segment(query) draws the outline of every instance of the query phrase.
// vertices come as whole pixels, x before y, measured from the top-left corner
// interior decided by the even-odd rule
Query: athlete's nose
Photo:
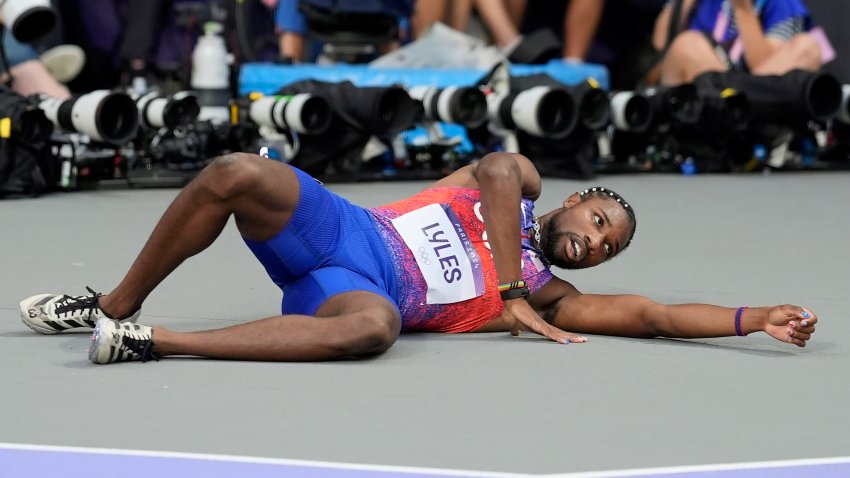
[[[599,248],[601,244],[602,238],[601,234],[589,234],[585,236],[585,241],[587,245],[588,249],[588,255],[594,254]]]

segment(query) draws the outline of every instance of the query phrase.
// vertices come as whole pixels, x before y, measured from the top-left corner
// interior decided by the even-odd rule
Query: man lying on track
[[[541,191],[541,178],[530,161],[522,155],[497,152],[458,170],[411,197],[372,210],[355,206],[300,170],[257,155],[240,153],[218,157],[181,191],[164,214],[122,282],[107,295],[76,296],[39,294],[20,303],[23,322],[38,333],[53,334],[70,328],[95,327],[88,357],[95,363],[155,359],[175,355],[239,360],[306,361],[341,359],[382,353],[395,342],[401,331],[481,332],[529,330],[562,344],[587,341],[577,333],[637,337],[693,338],[744,335],[761,330],[777,339],[803,348],[815,329],[816,316],[807,309],[792,305],[729,308],[700,304],[664,305],[637,295],[583,295],[570,283],[552,275],[549,267],[584,268],[601,264],[626,249],[636,229],[633,207],[613,191],[599,187],[572,194],[560,208],[537,217],[532,208]],[[284,293],[280,315],[214,330],[186,333],[135,324],[145,299],[180,263],[211,245],[232,215],[245,242]]]

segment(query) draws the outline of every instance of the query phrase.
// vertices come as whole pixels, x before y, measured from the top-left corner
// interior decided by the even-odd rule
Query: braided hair
[[[596,197],[603,198],[608,198],[614,200],[624,208],[629,218],[632,229],[632,233],[627,243],[621,249],[625,249],[631,242],[636,230],[636,217],[633,209],[624,198],[614,191],[604,187],[593,187],[579,192],[580,198],[584,200]]]

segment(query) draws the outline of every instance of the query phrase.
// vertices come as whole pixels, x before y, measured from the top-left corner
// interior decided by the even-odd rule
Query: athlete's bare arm
[[[646,338],[650,337],[695,338],[730,336],[736,335],[735,318],[737,309],[705,304],[689,304],[669,305],[659,304],[645,297],[634,295],[605,295],[581,294],[570,284],[556,277],[542,289],[543,294],[535,294],[531,301],[545,319],[557,327],[582,333],[604,335]],[[816,315],[808,309],[793,305],[781,305],[770,307],[747,307],[741,314],[741,330],[744,334],[763,331],[778,340],[803,347],[815,331]]]
[[[509,172],[513,169],[519,181],[521,196],[535,201],[540,195],[542,185],[540,176],[533,164],[528,158],[520,154],[512,153],[490,153],[477,162],[461,168],[431,185],[430,187],[460,187],[472,189],[480,189],[479,168],[483,167],[482,172],[489,169],[506,168],[502,171]]]
[[[438,182],[434,186],[453,186],[479,189],[482,206],[481,210],[500,284],[522,280],[520,224],[520,202],[523,197],[534,199],[540,196],[541,182],[539,174],[529,160],[522,155],[509,153],[490,153],[475,164],[462,168]],[[544,321],[524,298],[506,301],[502,316],[512,331],[517,331],[522,327],[561,343],[584,340],[579,337],[559,329]]]

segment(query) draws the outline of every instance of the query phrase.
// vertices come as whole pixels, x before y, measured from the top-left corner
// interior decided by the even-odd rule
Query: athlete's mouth
[[[567,254],[568,258],[575,262],[581,262],[586,256],[587,249],[584,241],[575,235],[570,235],[567,246]]]

